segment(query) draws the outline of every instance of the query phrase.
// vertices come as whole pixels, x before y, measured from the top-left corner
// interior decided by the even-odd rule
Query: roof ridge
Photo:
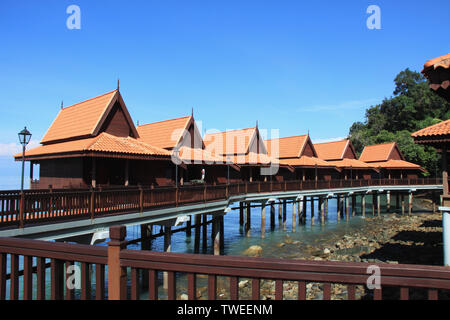
[[[346,141],[351,140],[347,138],[347,139],[340,140],[336,141],[323,142],[319,143],[313,143],[314,145],[325,144],[334,143]]]
[[[278,140],[292,138],[296,138],[301,137],[308,136],[308,134],[304,134],[302,135],[290,136],[286,137],[274,138],[270,139],[266,139],[265,141]]]
[[[154,124],[165,122],[177,120],[181,120],[180,119],[192,117],[192,115],[188,115],[190,116],[185,116],[176,118],[163,120],[149,123],[145,124],[142,124],[137,126],[138,128],[141,127]]]
[[[118,91],[118,89],[115,89],[111,91],[100,95],[95,97],[89,98],[91,99],[84,100],[80,102],[74,104],[63,108],[60,110],[65,110],[69,108],[73,107],[86,102],[99,98],[112,93],[116,91]]]
[[[244,128],[240,129],[235,129],[223,131],[217,132],[208,133],[205,135],[221,134],[229,132],[238,131],[248,130],[252,129],[256,129],[256,125],[255,127]]]

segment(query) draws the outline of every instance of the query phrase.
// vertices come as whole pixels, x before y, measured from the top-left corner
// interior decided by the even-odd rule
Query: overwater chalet
[[[25,160],[35,164],[39,164],[39,180],[33,181],[33,165],[30,165],[30,172],[31,188],[81,188],[103,186],[133,185],[138,183],[159,184],[159,180],[165,178],[167,168],[173,167],[170,158],[170,152],[164,149],[147,144],[141,140],[119,90],[118,89],[61,109],[42,139],[40,146],[26,151]],[[14,159],[21,160],[22,154],[15,154]],[[144,179],[144,172],[147,179]]]
[[[233,177],[238,177],[240,168],[233,163],[227,164],[223,157],[211,153],[207,151],[194,117],[192,115],[183,117],[157,122],[137,126],[137,131],[140,137],[139,140],[153,146],[170,151],[171,155],[178,158],[178,162],[174,157],[174,162],[179,164],[178,173],[178,184],[183,185],[188,184],[194,181],[202,180],[202,170],[204,170],[204,181],[209,184],[214,184],[227,183],[228,179],[228,174]],[[177,178],[173,177],[166,181],[166,185],[172,183]]]
[[[356,153],[354,147],[349,139],[343,139],[345,140],[331,142],[319,143],[314,144],[314,147],[317,153],[319,159],[325,160],[329,164],[333,165],[342,170],[339,179],[364,179],[379,178],[379,169],[376,168],[364,162],[357,159]]]
[[[450,119],[417,131],[411,134],[415,143],[427,145],[435,147],[442,156],[442,168],[443,194],[441,200],[442,207],[439,208],[442,213],[443,241],[444,247],[444,264],[450,267],[450,197],[448,175],[448,156],[450,141]],[[450,53],[430,60],[425,63],[422,72],[426,78],[430,81],[430,89],[448,101],[450,101]]]
[[[294,168],[294,173],[282,167],[276,177],[277,181],[290,180],[331,180],[332,178],[336,178],[341,170],[335,166],[317,157],[317,153],[308,134],[307,135],[303,135],[271,139],[265,141],[268,150],[271,157],[279,159],[279,163]]]
[[[419,165],[406,161],[398,146],[395,142],[366,146],[360,156],[359,160],[380,169],[381,177],[383,178],[404,179],[402,178],[414,179],[418,178],[419,174],[426,171]]]
[[[272,163],[277,162],[268,155],[267,148],[261,136],[257,126],[251,128],[232,130],[222,132],[208,133],[204,135],[203,140],[207,151],[216,156],[223,157],[225,162],[234,164],[240,166],[240,175],[234,175],[231,179],[236,182],[239,181],[266,181],[272,177],[267,174]]]

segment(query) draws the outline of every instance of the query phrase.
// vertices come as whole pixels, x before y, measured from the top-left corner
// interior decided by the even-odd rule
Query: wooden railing
[[[144,187],[132,187],[93,189],[89,190],[81,189],[67,190],[63,189],[45,190],[27,190],[22,193],[18,190],[6,191],[0,191],[0,228],[23,227],[27,225],[44,222],[56,222],[71,219],[103,217],[107,215],[142,212],[153,208],[175,206],[227,199],[233,195],[280,192],[303,190],[329,189],[374,186],[419,185],[435,185],[442,184],[442,180],[434,178],[422,178],[420,179],[382,179],[362,180],[298,181],[248,182],[236,184],[209,185],[152,188]]]
[[[331,299],[334,285],[346,286],[346,298],[350,300],[363,297],[373,299],[392,298],[392,291],[398,292],[393,296],[402,299],[408,299],[417,293],[425,292],[425,298],[431,299],[448,298],[450,287],[450,268],[440,266],[376,264],[332,261],[315,261],[224,256],[157,252],[126,249],[126,228],[122,226],[110,227],[110,241],[107,247],[68,244],[12,238],[0,238],[0,300],[35,299],[105,299],[107,294],[107,299],[139,299],[144,290],[148,292],[148,299],[163,299],[157,295],[160,284],[158,273],[167,272],[167,292],[167,299],[177,299],[183,292],[192,300],[197,298],[198,279],[206,277],[207,299],[216,299],[218,290],[218,277],[224,277],[228,285],[219,289],[225,289],[227,298],[234,300],[241,298],[256,300],[262,299],[262,281],[274,281],[274,299],[287,298],[287,292],[282,288],[285,282],[294,282],[297,288],[295,297],[301,300],[307,299],[307,288],[309,283],[318,283],[321,287],[323,299]],[[65,272],[75,261],[80,271],[80,289],[75,289],[67,287],[68,280],[73,274]],[[377,284],[369,279],[373,274],[374,268],[379,268],[379,287],[369,289],[366,283]],[[239,282],[243,279],[248,280],[250,293],[246,295],[245,289],[239,289]],[[187,287],[181,289],[177,284],[183,277],[187,278]],[[49,268],[50,282],[44,279]],[[50,285],[50,294],[46,297],[46,286]],[[19,258],[24,261],[22,270],[19,267]],[[356,294],[357,287],[363,291]]]

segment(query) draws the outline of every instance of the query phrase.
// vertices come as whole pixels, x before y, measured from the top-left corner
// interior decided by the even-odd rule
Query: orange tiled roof
[[[179,142],[184,132],[183,130],[187,130],[187,127],[193,116],[184,117],[157,122],[141,125],[137,127],[137,130],[141,141],[157,147],[162,148],[170,149],[175,147]]]
[[[152,146],[130,137],[117,137],[104,132],[95,137],[76,140],[40,146],[26,151],[25,155],[26,157],[50,155],[57,154],[87,152],[101,152],[127,154],[157,156],[170,156],[170,152],[166,150]],[[23,155],[19,153],[13,156],[18,159]]]
[[[249,152],[249,147],[254,135],[256,134],[256,127],[251,128],[240,129],[221,132],[215,133],[206,134],[203,139],[204,140],[205,148],[209,151],[214,154],[225,155],[245,154]]]
[[[285,164],[294,167],[315,167],[317,164],[317,167],[322,168],[335,168],[335,166],[326,161],[322,160],[318,158],[306,156],[302,156],[299,158],[294,158],[280,159],[280,164]]]
[[[426,137],[436,136],[449,135],[450,133],[450,119],[422,129],[415,132],[410,135],[415,138]]]
[[[352,159],[344,158],[345,159],[332,161],[327,161],[328,163],[337,166],[335,167],[343,168],[364,169],[374,169],[372,170],[378,171],[375,167],[362,161],[356,159]]]
[[[367,146],[364,148],[359,159],[361,161],[367,162],[382,161],[387,161],[392,152],[397,146],[395,142],[391,142],[387,143]]]
[[[435,58],[428,60],[424,65],[424,70],[421,71],[424,72],[427,68],[431,68],[435,69],[439,67],[442,67],[447,69],[450,68],[450,53],[447,54],[436,58]]]
[[[329,142],[314,144],[314,147],[319,158],[325,160],[336,160],[343,159],[345,153],[347,148],[351,147],[350,140],[347,139],[339,141]]]
[[[291,158],[300,157],[303,150],[308,140],[309,136],[307,135],[298,135],[300,136],[284,137],[284,138],[265,140],[267,148],[268,154],[272,156],[272,150],[271,151],[272,143],[278,142],[278,147],[279,149],[278,154],[278,158]]]
[[[206,162],[212,164],[224,164],[226,163],[226,159],[222,157],[214,155],[207,151],[199,148],[191,148],[186,146],[182,146],[179,150],[179,156],[182,161],[185,162],[191,163],[192,162]]]
[[[402,160],[387,160],[389,161],[372,162],[369,164],[377,168],[379,167],[389,169],[415,169],[423,171],[425,171],[421,166],[413,163]]]
[[[57,116],[45,134],[41,141],[43,144],[58,140],[62,140],[75,137],[85,137],[93,134],[99,123],[101,118],[111,102],[118,90],[114,90],[107,93],[87,100],[62,109],[59,112]]]

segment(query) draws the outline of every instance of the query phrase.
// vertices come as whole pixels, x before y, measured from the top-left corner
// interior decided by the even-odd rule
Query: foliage
[[[415,144],[410,134],[418,130],[450,118],[450,103],[437,95],[431,90],[425,77],[419,73],[406,69],[398,74],[394,80],[395,88],[392,97],[384,99],[381,104],[367,108],[365,115],[365,122],[354,122],[349,131],[349,137],[359,155],[365,146],[369,145],[395,141],[399,147],[406,160],[419,164],[429,172],[425,175],[433,175],[440,174],[440,156],[433,147]]]

